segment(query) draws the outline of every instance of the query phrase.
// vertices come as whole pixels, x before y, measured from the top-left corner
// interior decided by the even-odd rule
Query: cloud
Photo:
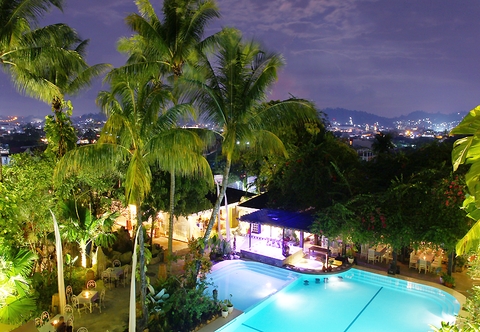
[[[123,21],[127,15],[133,12],[137,12],[134,1],[130,0],[82,0],[82,6],[75,5],[67,6],[65,10],[70,16],[84,20],[102,22],[104,25],[112,27]]]

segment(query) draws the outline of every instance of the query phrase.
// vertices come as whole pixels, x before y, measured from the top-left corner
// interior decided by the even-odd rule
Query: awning
[[[242,216],[238,219],[241,221],[255,223],[296,230],[310,232],[310,227],[314,221],[313,210],[304,212],[297,212],[281,210],[271,209],[262,209]]]

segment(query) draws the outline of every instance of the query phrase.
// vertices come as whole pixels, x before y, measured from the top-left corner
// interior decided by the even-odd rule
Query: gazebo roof
[[[303,231],[309,231],[312,224],[314,220],[313,210],[301,212],[297,212],[281,210],[271,209],[262,209],[242,216],[238,219],[245,222],[255,223]]]
[[[245,197],[249,198],[255,196],[255,194],[242,190],[234,189],[236,188],[227,187],[226,191],[227,201],[228,204],[231,204],[240,202],[243,197]],[[216,190],[215,192],[211,191],[213,192],[208,193],[206,197],[213,204],[211,205],[215,204],[217,197]],[[221,206],[224,206],[225,202],[225,197],[223,197],[221,204]]]
[[[264,193],[260,194],[250,198],[247,200],[243,202],[238,205],[240,207],[252,208],[257,209],[263,209],[267,207],[268,199],[269,201],[268,192]]]

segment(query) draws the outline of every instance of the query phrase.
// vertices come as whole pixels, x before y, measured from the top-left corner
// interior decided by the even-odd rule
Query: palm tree
[[[57,29],[53,26],[49,26],[44,28],[33,29],[32,26],[37,20],[41,16],[48,12],[52,6],[62,9],[63,0],[21,1],[0,0],[0,64],[3,70],[10,74],[10,71],[16,67],[22,68],[40,58],[42,54],[55,56],[57,49],[46,42],[52,39],[55,35],[59,35],[65,29]],[[2,164],[0,161],[0,182],[3,181]],[[43,82],[37,82],[45,87],[49,83],[41,81]]]
[[[213,18],[220,17],[215,1],[209,0],[166,0],[163,4],[163,21],[159,18],[149,0],[136,1],[137,7],[140,14],[131,14],[126,19],[128,26],[137,34],[133,37],[123,38],[119,41],[119,50],[130,55],[126,65],[116,70],[125,73],[149,72],[156,77],[165,76],[173,78],[173,85],[182,74],[185,63],[195,58],[194,55],[199,43],[206,43],[202,38],[207,25]],[[168,250],[170,257],[173,252],[173,237],[175,182],[175,173],[177,169],[170,167],[164,169],[170,172],[170,193]],[[180,99],[179,90],[175,93],[176,99]]]
[[[47,116],[45,127],[51,130],[47,134],[49,148],[55,153],[57,157],[61,157],[69,150],[75,148],[77,139],[75,132],[70,119],[73,108],[70,102],[64,102],[64,95],[74,95],[91,84],[92,79],[102,74],[112,67],[108,64],[98,64],[90,66],[85,62],[86,48],[88,44],[88,40],[80,40],[79,38],[68,44],[64,43],[63,49],[68,56],[65,56],[69,63],[64,63],[53,66],[37,67],[33,69],[38,79],[44,79],[51,83],[59,90],[60,94],[55,93],[56,89],[52,90],[53,96],[48,102],[51,102],[53,115]]]
[[[0,30],[0,62],[4,70],[11,75],[16,86],[19,91],[33,97],[51,104],[54,115],[47,120],[47,125],[51,130],[56,129],[56,135],[49,136],[56,138],[57,154],[61,157],[69,147],[74,148],[76,141],[76,136],[71,125],[64,121],[61,115],[62,109],[68,105],[71,111],[71,105],[66,104],[63,100],[65,94],[73,95],[83,88],[90,85],[91,80],[107,70],[111,66],[104,64],[88,66],[85,60],[85,51],[88,41],[80,39],[75,30],[64,24],[50,25],[46,27],[32,30],[31,26],[39,15],[45,12],[53,5],[61,9],[62,0],[36,1],[6,1],[0,0],[0,20],[4,23]],[[49,120],[53,125],[49,126]]]
[[[87,268],[87,248],[90,244],[94,244],[107,247],[113,244],[115,240],[115,235],[111,232],[117,213],[104,213],[100,218],[96,218],[89,209],[83,206],[78,206],[77,202],[73,200],[60,203],[60,208],[62,212],[62,218],[70,222],[62,225],[64,233],[68,240],[77,242],[80,249],[81,257],[81,263],[83,267]]]
[[[109,77],[111,81],[111,92],[101,91],[97,100],[108,117],[97,144],[85,146],[68,152],[57,165],[55,178],[60,179],[82,167],[108,172],[124,161],[127,165],[125,177],[125,196],[126,204],[132,204],[137,207],[138,227],[142,227],[141,213],[139,209],[143,200],[150,190],[152,178],[150,167],[153,163],[157,163],[161,168],[176,171],[180,171],[184,174],[209,174],[210,169],[207,162],[200,153],[203,146],[202,142],[193,133],[177,127],[176,123],[180,115],[190,110],[189,105],[176,105],[167,109],[168,102],[172,97],[170,89],[155,79],[142,80],[140,76],[135,77],[117,74]],[[144,254],[143,231],[140,231],[139,243],[140,249],[141,303],[145,303],[146,289],[146,279],[144,267]],[[144,306],[143,318],[145,327],[147,316],[146,307]]]
[[[0,62],[4,70],[11,75],[18,90],[37,99],[50,103],[65,93],[77,92],[81,87],[88,85],[93,73],[104,66],[88,68],[84,60],[84,54],[88,41],[82,41],[75,30],[64,24],[54,24],[42,28],[32,29],[33,25],[38,17],[48,11],[51,6],[61,7],[63,0],[46,0],[32,1],[24,0],[14,1],[0,0],[0,20],[2,24],[0,31]]]
[[[133,37],[123,38],[119,41],[119,50],[130,54],[127,65],[122,68],[127,71],[151,70],[153,74],[161,74],[172,75],[176,79],[182,75],[184,64],[191,59],[197,48],[198,44],[202,42],[203,33],[208,23],[214,18],[220,17],[215,1],[211,0],[165,0],[163,4],[163,21],[157,16],[149,0],[136,1],[139,14],[131,14],[126,19],[127,25],[137,34]]]
[[[266,103],[266,93],[277,77],[277,71],[284,63],[281,55],[264,52],[259,44],[253,41],[243,43],[241,34],[238,30],[231,28],[225,28],[215,39],[218,46],[217,52],[212,56],[206,50],[199,58],[199,65],[191,70],[185,70],[183,82],[189,87],[190,96],[206,120],[217,125],[217,133],[222,139],[222,153],[226,161],[223,173],[222,188],[218,196],[204,236],[204,242],[208,241],[216,217],[222,200],[225,194],[231,165],[239,157],[241,150],[252,149],[261,154],[268,152],[286,154],[286,150],[281,141],[273,132],[274,128],[293,122],[311,121],[318,121],[318,115],[311,103],[304,100],[293,98],[282,101]]]

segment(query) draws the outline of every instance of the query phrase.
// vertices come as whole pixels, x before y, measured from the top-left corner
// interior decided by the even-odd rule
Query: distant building
[[[361,148],[356,150],[358,155],[362,161],[369,161],[374,158],[374,154],[372,150],[368,148]]]
[[[10,156],[10,151],[8,147],[9,146],[1,145],[0,146],[0,157],[2,165],[5,165],[9,164],[10,160],[9,154]]]
[[[372,147],[373,140],[367,139],[358,139],[350,138],[349,142],[351,147],[356,151],[359,157],[362,161],[369,161],[375,157],[373,156],[375,156],[373,152]]]

